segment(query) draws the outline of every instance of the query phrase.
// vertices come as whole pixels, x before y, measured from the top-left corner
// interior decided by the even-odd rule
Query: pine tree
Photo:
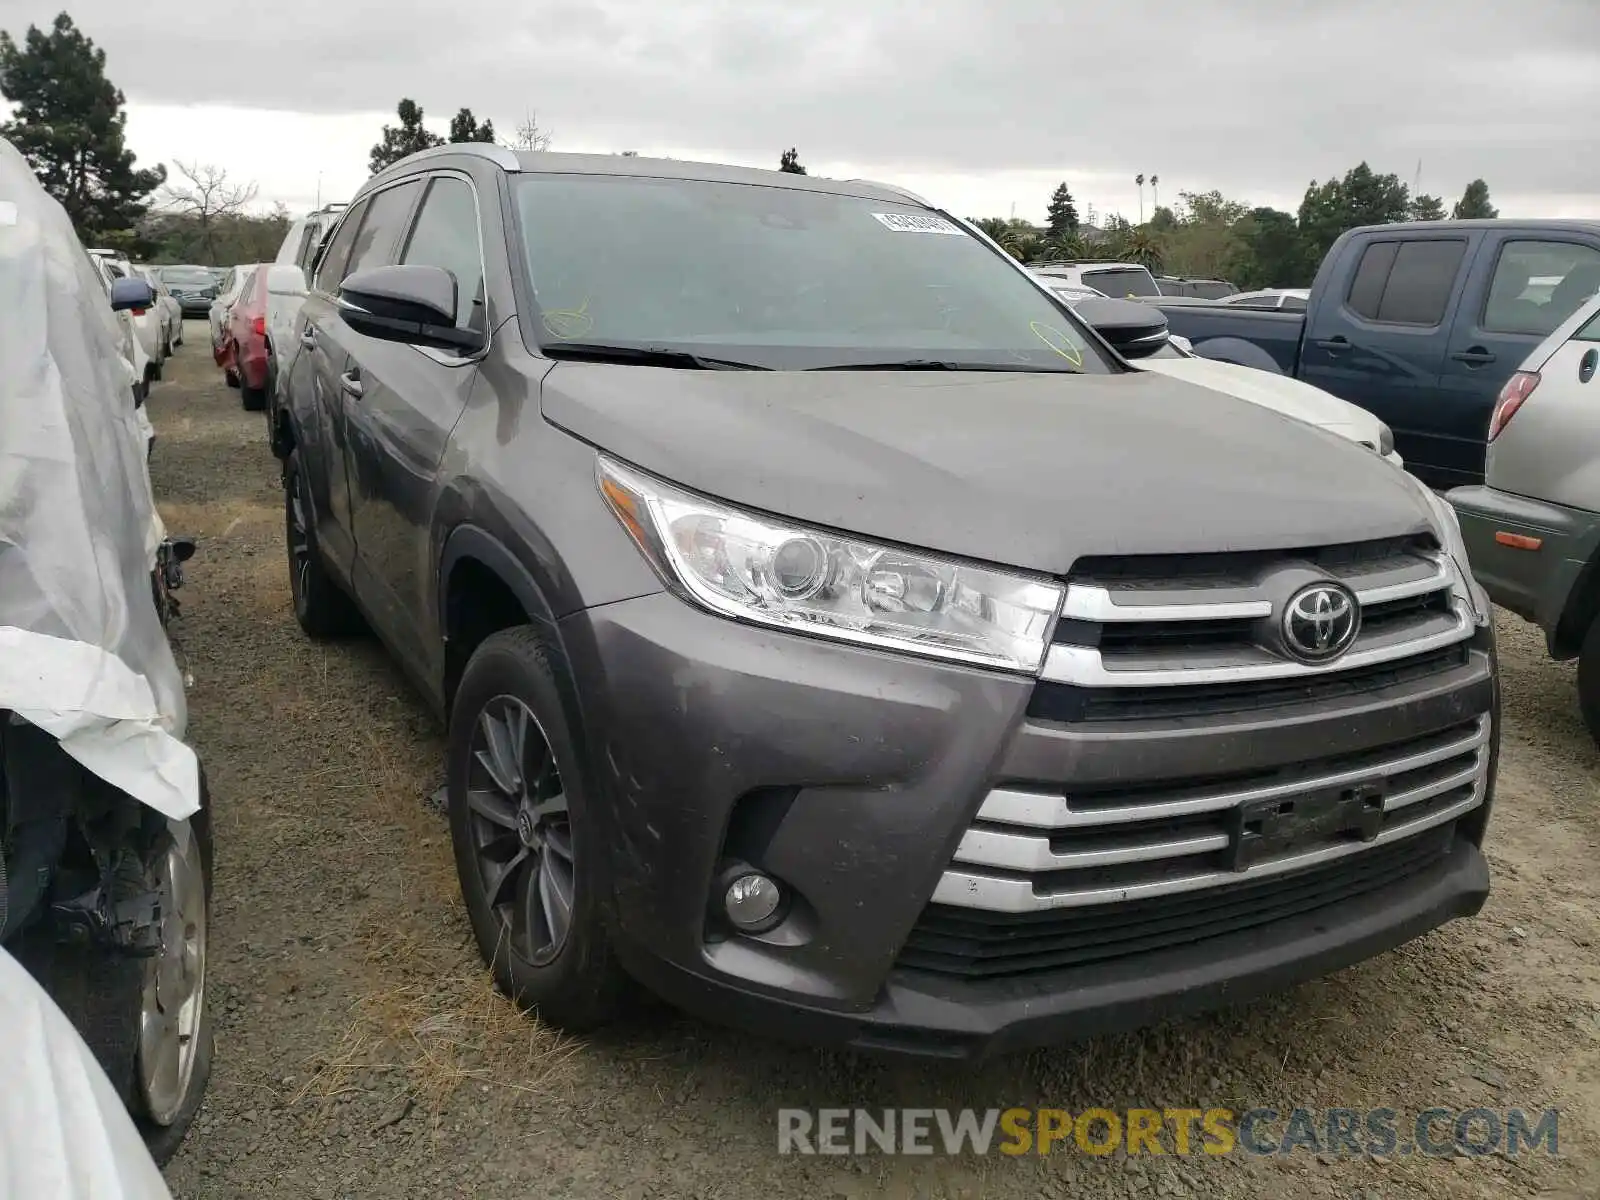
[[[781,154],[779,171],[803,175],[807,174],[806,168],[798,161],[797,150],[792,147]]]
[[[1494,219],[1498,217],[1498,209],[1491,204],[1488,186],[1483,179],[1476,179],[1467,185],[1462,197],[1454,207],[1451,215],[1453,219]]]
[[[1080,223],[1075,204],[1066,183],[1062,181],[1053,192],[1047,210],[1047,227],[1049,240],[1055,243],[1063,243],[1073,236],[1078,230]]]
[[[125,96],[104,76],[105,56],[64,12],[56,17],[48,34],[31,25],[21,46],[0,30],[0,94],[16,106],[12,119],[0,125],[0,135],[10,140],[25,157],[44,188],[65,208],[82,240],[91,245],[129,236],[149,207],[147,198],[166,178],[165,168],[135,169],[135,155],[125,147]]]
[[[444,144],[444,139],[423,127],[423,109],[408,97],[397,104],[398,126],[384,125],[380,142],[372,147],[369,158],[369,169],[375,174],[416,152]]]
[[[477,142],[494,143],[496,139],[492,121],[488,120],[478,124],[470,108],[461,108],[451,122],[448,142],[453,143]]]
[[[1411,199],[1409,217],[1415,221],[1437,221],[1446,218],[1442,199],[1428,194],[1419,194]]]

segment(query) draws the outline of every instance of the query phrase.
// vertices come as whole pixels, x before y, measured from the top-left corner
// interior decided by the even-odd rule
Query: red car
[[[268,356],[266,340],[267,302],[267,270],[265,265],[259,265],[249,273],[224,321],[223,335],[215,359],[224,369],[228,385],[240,388],[243,408],[258,412],[265,407],[268,375]]]

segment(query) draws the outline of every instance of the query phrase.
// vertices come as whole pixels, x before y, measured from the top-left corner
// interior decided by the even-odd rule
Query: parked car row
[[[466,143],[415,154],[369,179],[305,259],[305,233],[279,257],[309,267],[269,401],[271,449],[282,461],[287,562],[295,617],[310,637],[372,629],[447,723],[448,810],[458,873],[476,941],[502,988],[552,1022],[579,1029],[612,1019],[632,980],[711,1017],[801,1039],[952,1057],[1067,1039],[1241,999],[1358,960],[1481,907],[1499,728],[1493,625],[1450,506],[1394,463],[1379,420],[1188,356],[1162,310],[1091,293],[1161,295],[1137,264],[1020,265],[975,227],[889,186],[643,158],[534,154]]]

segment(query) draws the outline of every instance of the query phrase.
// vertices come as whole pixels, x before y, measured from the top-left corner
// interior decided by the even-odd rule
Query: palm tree
[[[1143,187],[1146,176],[1141,173],[1136,176],[1135,182],[1138,187],[1139,194],[1140,224],[1144,224],[1144,214]]]
[[[1129,230],[1122,239],[1119,257],[1140,264],[1153,273],[1159,272],[1162,264],[1163,253],[1161,242],[1144,227]]]
[[[1151,174],[1149,181],[1152,188],[1152,210],[1159,209],[1159,199],[1157,187],[1159,180],[1159,176],[1155,174]]]

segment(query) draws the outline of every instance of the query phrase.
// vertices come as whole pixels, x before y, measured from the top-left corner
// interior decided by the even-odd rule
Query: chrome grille
[[[1375,667],[1441,651],[1472,638],[1476,625],[1467,604],[1455,594],[1453,565],[1430,542],[1396,541],[1278,555],[1258,554],[1203,556],[1197,559],[1091,562],[1075,570],[1041,675],[1044,682],[1096,689],[1245,684],[1322,676]],[[1320,581],[1337,581],[1352,590],[1361,609],[1361,630],[1348,651],[1330,663],[1310,664],[1283,655],[1271,633],[1289,596],[1301,586]]]
[[[1485,714],[1468,723],[1371,751],[1248,777],[1083,793],[1011,787],[990,791],[931,898],[934,904],[995,912],[1018,913],[1116,903],[1198,891],[1318,865],[1450,823],[1483,803],[1489,766],[1491,718]]]

